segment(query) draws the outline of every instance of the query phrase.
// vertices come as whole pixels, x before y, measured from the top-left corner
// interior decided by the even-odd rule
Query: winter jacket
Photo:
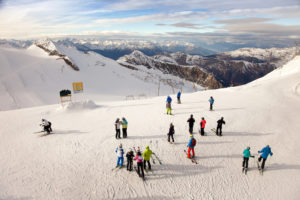
[[[247,148],[243,151],[243,155],[246,159],[247,158],[251,157],[251,154],[249,149]]]
[[[225,124],[225,121],[222,119],[221,119],[217,121],[218,127],[222,127],[222,124]]]
[[[152,153],[153,154],[151,150],[150,151],[149,146],[147,146],[145,151],[143,153],[144,160],[149,161],[151,157]]]
[[[210,104],[213,104],[214,103],[214,99],[212,98],[209,99]]]
[[[171,103],[169,102],[166,103],[166,108],[170,108],[171,110]]]
[[[267,158],[270,153],[271,157],[273,154],[270,147],[267,146],[265,147],[260,151],[257,153],[262,153],[261,156],[263,158],[267,159]]]
[[[191,117],[192,118],[190,118],[186,121],[188,122],[190,127],[194,125],[195,119]]]
[[[173,135],[175,133],[174,126],[170,126],[169,130],[168,135]]]
[[[168,96],[166,101],[171,103],[172,99],[170,96]]]
[[[123,157],[124,153],[124,152],[123,148],[118,147],[115,151],[117,153],[118,157]]]
[[[122,123],[121,121],[117,121],[119,122],[115,122],[115,125],[116,129],[120,129],[120,127]]]
[[[123,120],[122,121],[122,128],[127,128],[128,127],[128,123],[126,119],[125,119]]]
[[[143,157],[140,155],[141,156],[137,155],[136,155],[134,159],[135,161],[136,159],[137,163],[142,163],[143,161]]]
[[[134,155],[133,151],[129,151],[129,153],[128,151],[126,155],[127,159],[128,160],[132,161],[134,156]]]
[[[206,122],[206,120],[201,120],[200,124],[201,128],[205,128]]]
[[[192,142],[194,138],[195,137],[191,137],[187,146],[187,147],[194,148],[194,146],[192,146]]]
[[[178,92],[177,94],[177,98],[180,98],[181,96],[181,92]]]

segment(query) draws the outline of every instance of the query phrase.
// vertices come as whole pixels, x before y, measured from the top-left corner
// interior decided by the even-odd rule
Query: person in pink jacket
[[[143,157],[140,151],[137,151],[137,154],[134,159],[135,160],[137,161],[137,171],[140,177],[144,178],[144,174],[143,163]]]

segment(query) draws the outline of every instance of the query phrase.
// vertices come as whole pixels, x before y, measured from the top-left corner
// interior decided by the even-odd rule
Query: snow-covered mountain
[[[138,100],[108,102],[96,101],[96,105],[90,106],[79,102],[63,108],[55,105],[0,112],[0,199],[36,199],[51,200],[55,199],[78,200],[84,199],[97,200],[144,199],[165,200],[173,199],[246,200],[258,199],[265,200],[298,200],[300,196],[300,166],[299,135],[300,125],[299,121],[300,75],[300,57],[295,57],[292,61],[262,78],[243,86],[214,90],[209,90],[188,94],[184,92],[182,96],[182,104],[173,104],[172,116],[165,114],[165,96]],[[44,68],[55,77],[61,75],[54,70],[61,70],[62,60],[59,66],[50,64],[59,62],[33,45],[29,50],[10,52],[14,59],[9,59],[12,69],[10,79],[17,80],[16,72],[17,70],[28,87],[31,81],[40,84],[33,76],[23,77],[32,73],[45,81],[42,83],[55,85],[55,81],[48,82],[49,77],[39,68]],[[153,171],[145,173],[146,181],[139,178],[136,172],[115,168],[117,159],[116,148],[121,142],[126,153],[131,147],[140,147],[143,152],[148,144],[160,159],[162,164],[151,162]],[[82,80],[77,74],[90,70],[102,78],[112,70],[118,73],[118,79],[127,79],[127,70],[112,64],[108,67],[105,59],[88,54],[90,66],[85,68],[79,63],[80,71],[75,71],[69,67],[64,67],[64,78],[70,79],[68,73]],[[193,164],[182,150],[186,149],[189,138],[187,119],[193,113],[196,120],[194,128],[194,136],[197,141],[195,152],[198,164]],[[257,152],[268,144],[272,147],[273,156],[267,159],[264,174],[260,175],[256,163]],[[114,123],[117,117],[125,117],[128,121],[128,135],[126,139],[116,140]],[[256,157],[249,160],[249,169],[247,175],[242,174],[242,153],[247,146],[251,146],[251,153]],[[46,136],[39,132],[40,117],[51,120],[54,133]],[[222,115],[227,123],[223,127],[223,137],[218,137],[209,130],[216,127],[216,122]],[[175,127],[175,144],[167,144],[167,134],[171,121]],[[207,136],[201,136],[197,133],[201,117],[205,117],[207,121],[205,131]],[[149,86],[142,82],[131,80],[131,90]],[[127,81],[117,81],[114,76],[109,76],[112,85],[115,80],[118,85],[114,89],[124,90],[120,84],[128,84]],[[208,98],[213,95],[215,99],[214,111],[209,111]],[[30,65],[23,65],[24,68],[12,68],[17,63],[15,57]],[[83,54],[69,48],[79,60],[83,59]],[[8,56],[7,51],[1,50],[0,57]],[[91,65],[100,60],[104,65]],[[91,79],[95,78],[91,73],[87,73]],[[96,82],[100,88],[102,82]],[[46,66],[45,59],[49,62]]]
[[[0,47],[0,54],[1,71],[0,80],[0,94],[1,98],[0,109],[3,110],[57,103],[59,100],[59,91],[63,89],[72,89],[72,82],[77,82],[82,81],[84,84],[84,89],[86,96],[95,100],[106,99],[123,99],[127,96],[152,96],[175,93],[180,90],[191,92],[201,88],[190,82],[169,74],[165,74],[158,70],[150,70],[143,68],[139,70],[133,70],[123,67],[113,60],[94,52],[86,52],[78,51],[75,46],[62,45],[48,39],[44,39],[34,42],[29,48],[14,48]]]

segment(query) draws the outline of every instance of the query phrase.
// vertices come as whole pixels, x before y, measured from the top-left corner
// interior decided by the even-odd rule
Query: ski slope
[[[300,153],[298,149],[300,137],[299,109],[300,57],[296,57],[285,66],[274,71],[262,78],[244,86],[224,89],[202,91],[195,93],[182,95],[182,104],[173,103],[173,117],[165,114],[165,97],[129,101],[101,102],[79,103],[63,108],[55,105],[0,112],[0,170],[0,199],[73,199],[135,199],[227,199],[296,200],[300,198]],[[162,160],[163,165],[152,164],[153,173],[146,174],[146,182],[142,181],[135,172],[129,172],[124,169],[111,170],[116,166],[117,155],[114,151],[121,142],[126,152],[132,146],[140,146],[143,150],[147,144]],[[247,175],[242,174],[242,151],[249,145],[253,155],[267,144],[271,146],[274,155],[267,160],[264,175],[260,175],[252,158],[249,162],[249,170]],[[197,142],[195,149],[197,165],[188,160],[183,151],[186,147],[189,138],[187,120],[192,113],[197,121],[194,129]],[[125,116],[129,123],[127,139],[115,140],[114,119]],[[41,138],[41,133],[33,133],[40,130],[39,124],[42,117],[52,121],[54,133]],[[223,127],[223,137],[217,137],[208,131],[216,126],[216,122],[222,115],[227,124]],[[166,136],[170,122],[175,124],[175,145],[167,143]],[[195,130],[199,128],[199,123],[202,116],[207,119],[206,136],[202,137]],[[208,111],[208,100],[211,95],[215,97],[215,111]]]

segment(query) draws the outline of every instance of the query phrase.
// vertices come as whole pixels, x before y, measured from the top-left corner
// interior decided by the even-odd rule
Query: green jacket
[[[149,161],[150,160],[151,156],[153,153],[149,148],[149,146],[146,146],[146,149],[143,153],[144,160]]]
[[[248,148],[243,151],[243,155],[246,159],[247,158],[251,157],[251,154],[249,149]]]

